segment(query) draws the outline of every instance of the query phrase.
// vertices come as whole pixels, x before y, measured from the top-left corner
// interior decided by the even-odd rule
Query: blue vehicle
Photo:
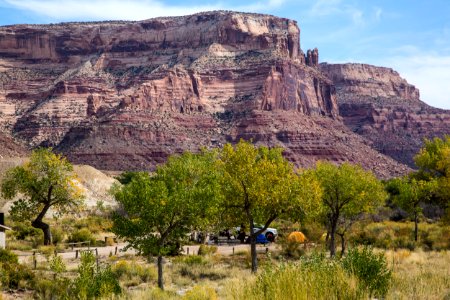
[[[266,236],[265,234],[261,233],[257,236],[256,241],[256,243],[261,244],[268,244],[269,242],[269,241]]]

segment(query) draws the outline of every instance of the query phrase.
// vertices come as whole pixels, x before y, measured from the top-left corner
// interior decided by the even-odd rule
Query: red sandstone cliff
[[[318,159],[356,162],[373,169],[383,177],[402,173],[407,169],[366,146],[366,141],[345,128],[339,120],[335,89],[332,81],[321,73],[318,67],[318,52],[316,48],[305,55],[300,47],[300,31],[295,21],[264,15],[224,12],[209,12],[190,16],[173,18],[160,18],[136,22],[71,23],[52,25],[23,25],[0,27],[0,126],[31,146],[53,146],[67,154],[74,162],[91,164],[101,169],[147,169],[165,160],[168,155],[186,150],[196,151],[201,146],[213,147],[242,138],[252,138],[255,142],[286,147],[286,156],[299,165],[308,166]]]
[[[441,137],[445,134],[450,134],[450,111],[431,107],[420,101],[419,90],[410,84],[392,69],[361,64],[321,64],[320,68],[334,83],[336,87],[339,110],[345,124],[354,131],[370,141],[375,149],[403,163],[414,166],[413,157],[422,148],[424,138]]]

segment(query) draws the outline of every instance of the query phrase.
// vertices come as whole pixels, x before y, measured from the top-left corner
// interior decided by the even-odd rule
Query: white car
[[[268,227],[270,228],[268,228],[261,233],[264,234],[269,242],[274,242],[275,240],[278,235],[278,233],[277,229]],[[254,224],[254,232],[255,232],[263,228],[264,226],[260,224]],[[236,232],[239,233],[240,231],[240,227],[236,227]]]

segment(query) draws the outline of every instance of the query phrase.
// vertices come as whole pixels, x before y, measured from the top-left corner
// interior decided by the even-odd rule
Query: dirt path
[[[97,247],[90,247],[89,249],[86,247],[68,249],[64,252],[58,252],[58,255],[67,261],[72,261],[80,258],[79,252],[88,250],[97,255],[100,259],[104,259],[112,255],[120,256],[131,255],[135,255],[136,251],[132,249],[124,250],[126,243],[121,243],[113,246]],[[246,244],[239,244],[235,245],[222,245],[218,246],[217,254],[225,255],[230,255],[245,251],[250,251],[250,245]],[[19,257],[19,261],[23,263],[32,261],[33,252],[14,251]],[[183,255],[198,255],[199,245],[183,246]],[[273,251],[278,246],[275,244],[265,246],[263,245],[257,245],[258,252]],[[45,255],[40,254],[36,254],[36,259],[38,262],[42,262],[46,261]],[[77,255],[77,250],[78,251],[78,258]]]

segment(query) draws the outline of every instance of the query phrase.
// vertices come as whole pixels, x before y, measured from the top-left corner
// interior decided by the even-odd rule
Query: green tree
[[[411,177],[398,178],[391,180],[387,185],[387,190],[391,192],[391,202],[406,211],[412,217],[415,224],[414,239],[417,243],[418,237],[418,229],[419,219],[423,212],[421,205],[430,201],[430,200],[437,189],[437,182],[434,178],[428,181],[415,179],[412,175]]]
[[[420,151],[414,158],[416,164],[419,169],[419,173],[420,173],[425,177],[433,177],[437,178],[450,176],[450,136],[446,135],[443,139],[435,138],[431,140],[425,139],[424,146]]]
[[[371,212],[385,201],[386,197],[382,184],[371,172],[363,170],[361,167],[347,163],[342,164],[339,166],[326,162],[318,162],[316,167],[315,174],[321,185],[323,190],[322,202],[323,204],[323,215],[328,227],[330,239],[329,245],[331,257],[336,254],[336,248],[335,237],[340,223],[345,225],[348,229],[352,223],[351,221],[365,213]]]
[[[134,178],[141,172],[131,171],[127,171],[123,172],[114,178],[116,179],[122,184],[127,184],[131,182],[133,178]]]
[[[222,172],[221,183],[223,197],[221,206],[224,210],[225,218],[238,224],[249,224],[250,234],[252,265],[252,271],[257,272],[256,237],[270,226],[271,222],[280,217],[289,217],[301,218],[315,211],[320,202],[320,187],[315,179],[307,173],[301,176],[296,173],[292,165],[283,157],[281,148],[276,148],[256,147],[250,143],[241,140],[235,147],[229,144],[225,145],[220,153],[219,168]],[[254,229],[254,222],[262,223],[264,227],[256,231]]]
[[[129,184],[120,187],[116,186],[113,190],[116,199],[120,206],[120,210],[113,217],[113,225],[112,230],[120,237],[125,238],[129,245],[143,255],[157,256],[158,276],[158,286],[163,290],[163,257],[179,248],[181,244],[185,242],[189,232],[208,223],[210,217],[217,214],[217,200],[220,196],[217,175],[213,167],[215,158],[214,153],[205,152],[198,155],[187,153],[180,156],[170,157],[166,164],[158,168],[154,176],[143,173],[137,174]]]
[[[83,201],[83,197],[82,190],[78,187],[71,163],[61,155],[53,153],[51,149],[41,148],[32,152],[30,160],[22,165],[8,170],[2,182],[1,187],[2,196],[6,199],[12,199],[18,195],[21,196],[19,200],[14,201],[10,212],[13,219],[18,220],[28,220],[33,219],[32,226],[42,230],[44,234],[44,245],[50,245],[52,241],[50,226],[42,220],[51,207],[57,215],[75,211],[79,208]]]
[[[450,221],[450,136],[446,135],[443,139],[437,138],[430,140],[426,139],[424,142],[424,146],[414,158],[416,164],[419,169],[418,172],[414,173],[413,177],[419,180],[424,180],[428,181],[437,180],[438,187],[435,194],[434,202],[441,206],[443,208],[447,210],[447,217]]]

